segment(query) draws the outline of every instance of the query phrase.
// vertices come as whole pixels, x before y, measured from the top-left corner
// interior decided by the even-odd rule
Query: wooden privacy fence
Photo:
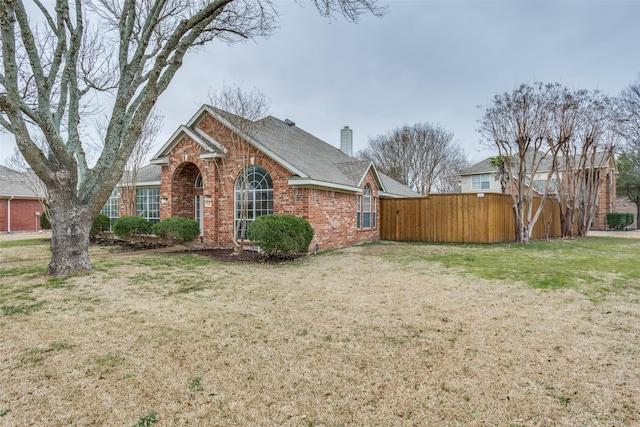
[[[515,241],[515,232],[513,208],[513,201],[510,195],[491,193],[464,193],[460,194],[435,194],[422,198],[394,199],[381,199],[380,226],[381,239],[397,241],[469,243],[490,243]],[[559,208],[548,198],[544,210],[534,227],[531,239],[545,239],[545,223],[549,224],[549,237],[561,236]],[[535,198],[533,206],[535,211],[540,203],[540,198]]]

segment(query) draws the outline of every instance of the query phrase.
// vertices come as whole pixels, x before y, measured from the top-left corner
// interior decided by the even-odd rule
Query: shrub
[[[270,256],[286,256],[299,253],[306,253],[313,238],[314,232],[308,221],[303,218],[292,215],[278,214],[260,216],[250,223],[247,232],[247,237],[263,251]]]
[[[633,223],[634,219],[634,215],[631,213],[619,213],[616,212],[612,213],[607,213],[606,216],[607,225],[608,225],[610,229],[621,229]]]
[[[192,242],[200,233],[199,223],[192,219],[177,217],[173,217],[171,218],[167,218],[155,224],[152,228],[152,233],[164,239],[181,243]]]
[[[113,225],[113,233],[120,238],[126,238],[141,235],[149,234],[151,231],[151,226],[148,220],[144,218],[136,216],[125,216],[117,219]]]
[[[51,224],[49,218],[49,211],[47,208],[40,216],[40,228],[43,230],[50,230],[51,228]]]
[[[94,237],[99,234],[106,231],[110,231],[111,222],[109,217],[103,213],[99,213],[94,220],[92,226],[90,230],[90,237]]]

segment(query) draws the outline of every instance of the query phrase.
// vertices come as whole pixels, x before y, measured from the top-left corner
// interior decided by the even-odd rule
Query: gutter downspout
[[[8,234],[11,233],[11,200],[13,200],[15,196],[11,196],[7,201],[7,232]]]

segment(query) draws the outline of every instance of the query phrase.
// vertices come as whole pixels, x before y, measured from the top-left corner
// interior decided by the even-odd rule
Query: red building
[[[40,181],[32,171],[20,172],[0,165],[0,232],[14,232],[39,231],[40,227],[40,216],[44,210],[45,193]]]

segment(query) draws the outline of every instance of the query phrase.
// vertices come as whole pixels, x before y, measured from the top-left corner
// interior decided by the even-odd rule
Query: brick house
[[[605,157],[602,153],[598,153],[595,160],[597,172],[602,179],[598,194],[598,208],[594,217],[592,229],[597,230],[607,230],[606,213],[616,211],[616,184],[617,168],[613,156]],[[501,185],[497,176],[497,167],[491,165],[489,157],[459,172],[460,190],[464,193],[501,192]],[[533,188],[535,192],[544,192],[551,163],[543,160],[536,176],[533,181]],[[506,191],[509,195],[515,190],[514,186],[507,184]],[[551,182],[549,196],[554,197],[555,186]]]
[[[40,216],[44,210],[43,204],[45,197],[44,188],[35,174],[30,171],[20,172],[0,165],[0,232],[14,232],[39,231],[40,227]]]
[[[283,121],[270,116],[253,122],[204,104],[185,125],[180,126],[140,172],[136,193],[136,213],[155,222],[168,217],[194,218],[200,223],[201,240],[207,247],[231,247],[245,236],[242,226],[245,215],[247,224],[260,215],[275,213],[293,214],[307,219],[316,232],[311,248],[330,249],[379,239],[378,217],[381,197],[416,197],[417,193],[379,172],[371,162],[356,160],[347,153],[351,148],[350,129],[343,128],[344,144],[341,150],[307,133],[289,120]],[[121,207],[117,188],[103,211],[113,218]]]

